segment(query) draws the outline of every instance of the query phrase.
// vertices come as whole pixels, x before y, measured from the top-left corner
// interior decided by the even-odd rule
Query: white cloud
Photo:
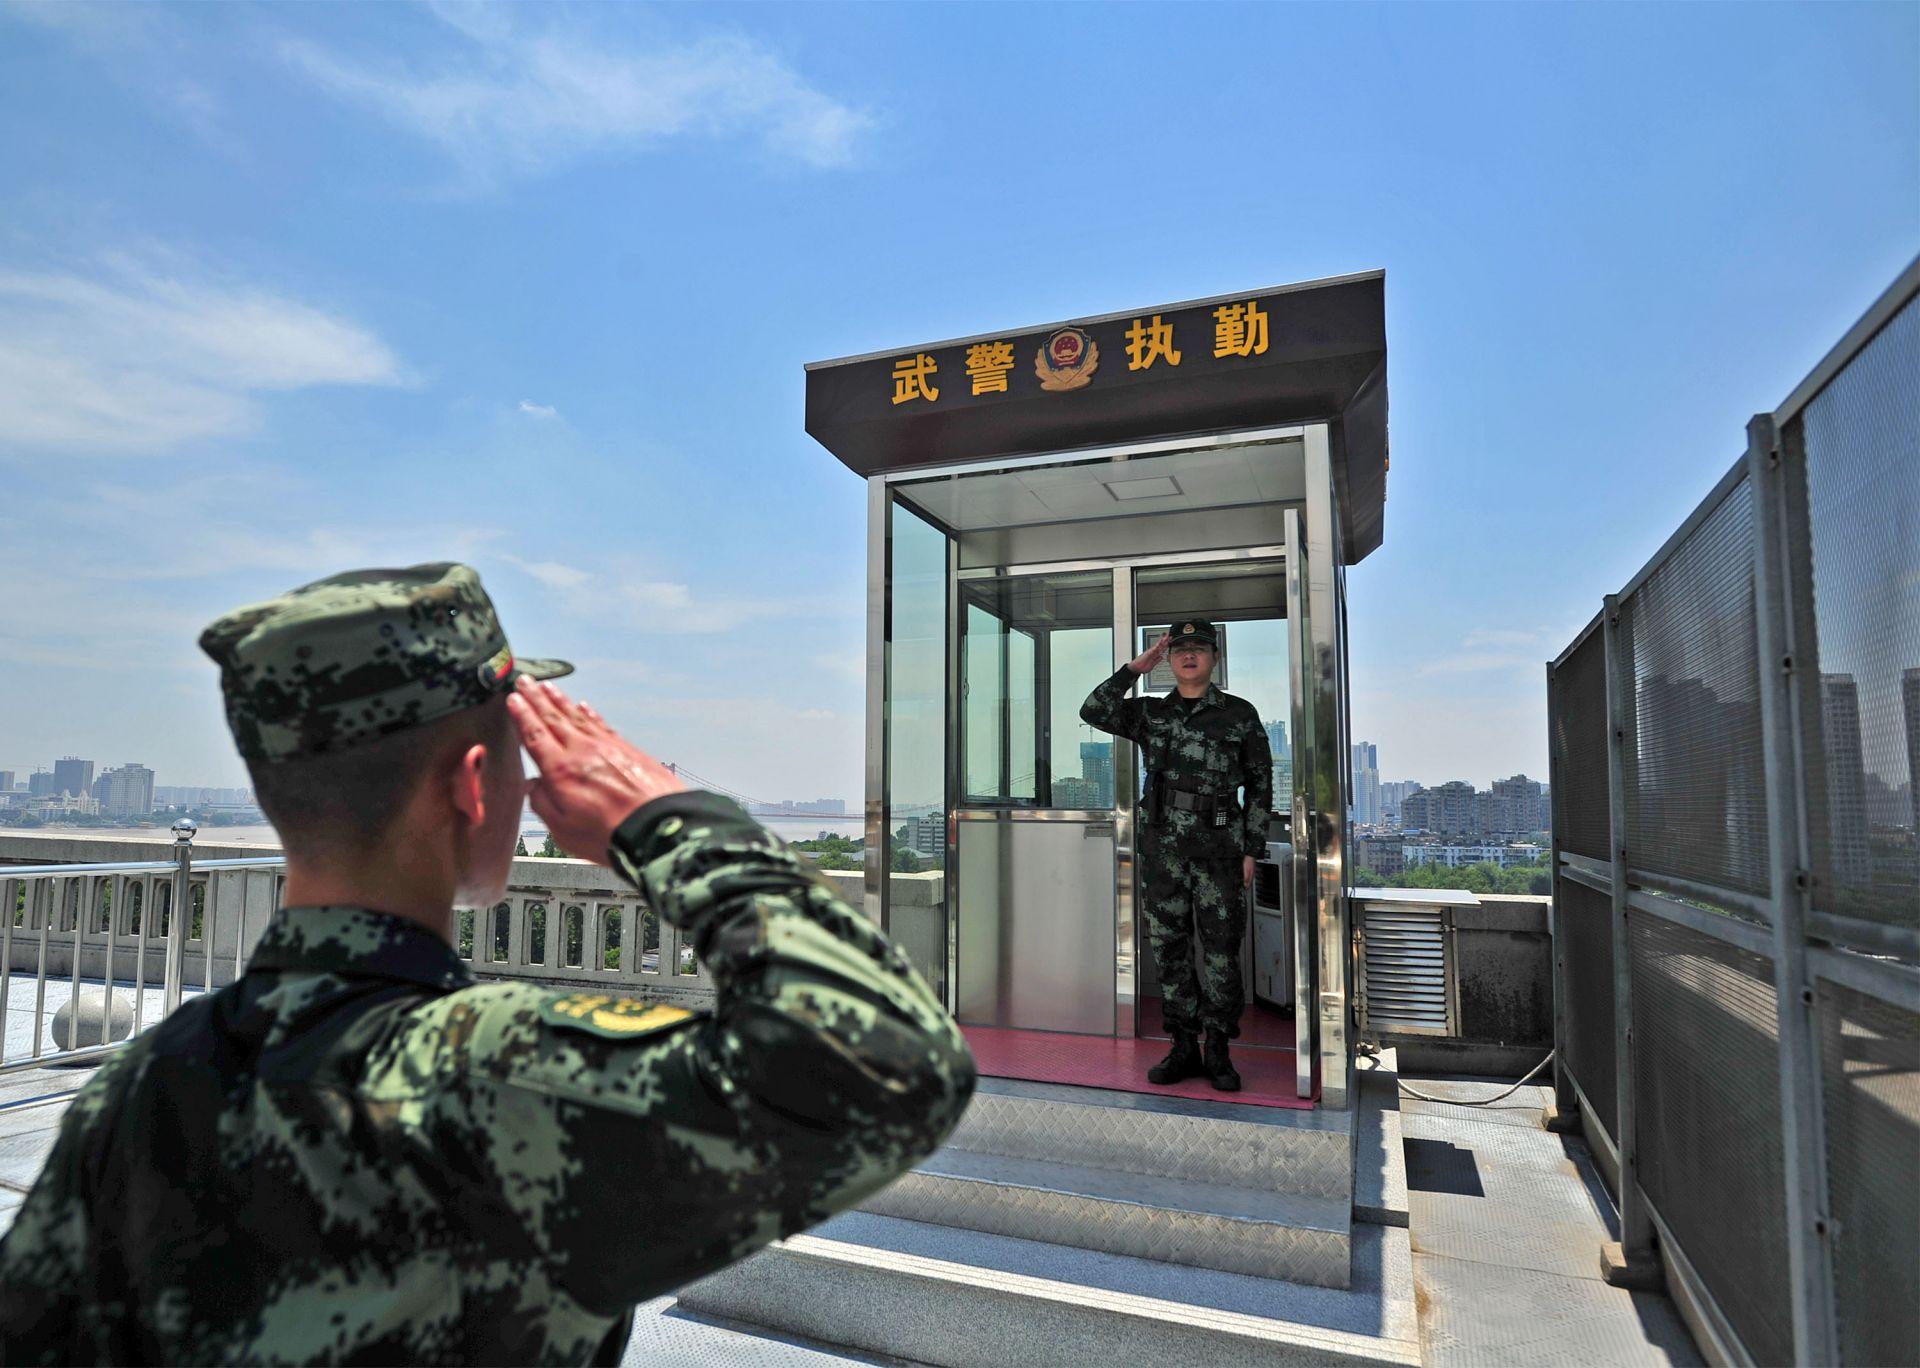
[[[515,566],[549,588],[561,590],[573,589],[587,583],[592,577],[588,572],[562,563],[549,561],[530,561],[511,555],[502,555],[502,559]]]
[[[779,56],[742,35],[725,35],[644,51],[618,48],[599,34],[551,21],[537,34],[518,27],[518,11],[492,6],[448,6],[435,10],[458,37],[459,49],[435,62],[409,66],[361,61],[307,40],[289,38],[280,49],[290,64],[338,100],[365,108],[442,149],[481,184],[505,175],[535,175],[602,148],[648,145],[679,136],[756,137],[776,156],[823,168],[849,164],[871,117],[813,88]]]
[[[391,385],[403,381],[398,359],[373,333],[353,323],[270,291],[185,276],[120,258],[87,275],[61,271],[0,269],[0,446],[131,452],[162,451],[189,440],[243,433],[259,420],[255,395],[320,385]]]
[[[558,418],[557,407],[535,404],[527,400],[521,400],[518,405],[518,412],[538,420],[549,420]]]

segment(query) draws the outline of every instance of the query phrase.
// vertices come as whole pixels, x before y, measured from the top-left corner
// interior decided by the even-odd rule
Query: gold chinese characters
[[[1058,393],[1084,389],[1094,380],[1099,361],[1099,346],[1087,328],[1068,325],[1053,331],[1034,351],[1033,380],[1016,380],[1018,341],[994,340],[957,345],[947,363],[962,370],[968,386],[959,393],[973,397],[1029,393],[1035,381],[1041,391]],[[1183,317],[1158,313],[1134,317],[1123,335],[1129,372],[1182,367],[1184,355],[1176,337],[1176,325],[1192,330],[1204,326],[1196,309]],[[1225,303],[1211,309],[1213,325],[1212,361],[1229,361],[1265,356],[1270,350],[1269,314],[1256,299]],[[892,405],[939,402],[943,389],[936,383],[940,365],[932,353],[921,351],[891,362]]]
[[[993,342],[973,345],[966,350],[966,371],[972,383],[972,393],[976,396],[992,392],[1006,392],[1008,388],[1008,375],[1014,365],[1014,348],[1010,342]]]
[[[1214,357],[1264,355],[1269,348],[1268,317],[1255,301],[1221,306],[1214,311],[1215,323]]]
[[[903,358],[896,362],[893,371],[894,391],[892,403],[896,405],[916,399],[923,399],[929,402],[939,399],[939,391],[928,382],[936,372],[937,366],[933,358],[924,352],[909,358]]]
[[[1145,370],[1162,358],[1170,366],[1179,366],[1183,355],[1175,348],[1173,325],[1163,322],[1160,315],[1154,314],[1149,325],[1137,317],[1126,335],[1130,370]]]

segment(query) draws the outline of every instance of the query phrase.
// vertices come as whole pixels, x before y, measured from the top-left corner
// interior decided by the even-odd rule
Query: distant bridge
[[[674,762],[664,762],[668,770],[695,787],[718,793],[734,800],[751,812],[757,807],[778,809],[777,814],[761,813],[756,815],[773,815],[832,820],[857,820],[861,814],[856,812],[813,810],[789,808],[778,802],[746,795],[690,771]]]

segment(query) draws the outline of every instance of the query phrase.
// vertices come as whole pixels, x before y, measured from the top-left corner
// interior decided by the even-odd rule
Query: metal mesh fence
[[[1610,860],[1609,799],[1607,759],[1607,714],[1605,694],[1605,652],[1602,632],[1596,627],[1553,673],[1553,718],[1554,774],[1563,820],[1559,849],[1601,860]]]
[[[1764,892],[1768,883],[1768,849],[1754,597],[1752,491],[1744,478],[1621,606],[1622,676],[1630,682],[1628,736],[1624,752],[1629,866],[1741,891]]]
[[[1862,1364],[1920,1364],[1920,1301],[1914,1294],[1914,1270],[1920,1267],[1920,1016],[1823,980],[1817,991],[1832,1214],[1836,1305],[1843,1362]]]
[[[1750,1353],[1759,1363],[1787,1363],[1793,1359],[1792,1313],[1789,1300],[1776,1006],[1770,961],[1665,919],[1635,912],[1630,920],[1634,1015],[1633,1050],[1640,1183]]]
[[[1617,1089],[1614,1032],[1614,981],[1610,898],[1564,877],[1559,881],[1560,927],[1567,940],[1563,951],[1568,1028],[1565,1062],[1610,1137],[1618,1138]]]
[[[1818,667],[1802,671],[1808,825],[1815,874],[1814,903],[1822,911],[1920,930],[1920,787],[1912,782],[1920,770],[1920,382],[1920,306],[1910,301],[1809,405],[1784,440],[1804,450],[1812,610]]]

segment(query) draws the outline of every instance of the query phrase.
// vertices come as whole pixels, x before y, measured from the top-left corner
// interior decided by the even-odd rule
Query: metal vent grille
[[[1554,747],[1554,778],[1563,827],[1555,836],[1561,850],[1605,861],[1611,859],[1610,849],[1604,642],[1602,632],[1596,627],[1554,673],[1555,704],[1552,743]]]
[[[1634,912],[1629,920],[1634,1018],[1632,1030],[1639,1168],[1642,1186],[1755,1362],[1769,1365],[1794,1361],[1789,1294],[1776,1006],[1770,960],[1658,917]]]
[[[1631,681],[1624,758],[1629,866],[1735,890],[1764,892],[1768,885],[1768,855],[1754,602],[1752,489],[1745,477],[1623,604],[1618,639],[1624,677]]]
[[[1614,995],[1611,908],[1609,896],[1563,878],[1559,882],[1560,915],[1559,927],[1566,940],[1563,952],[1568,1039],[1566,1063],[1609,1137],[1619,1139],[1614,1029]]]
[[[1834,1274],[1842,1362],[1852,1364],[1920,1364],[1920,1304],[1913,1296],[1914,1269],[1920,1265],[1920,1016],[1822,980],[1818,992],[1830,1186],[1835,1219]]]
[[[1367,1026],[1376,1031],[1445,1035],[1453,1033],[1449,990],[1448,940],[1443,909],[1397,905],[1367,905],[1364,913]]]
[[[1812,609],[1819,661],[1802,675],[1809,832],[1816,876],[1812,897],[1820,910],[1920,930],[1920,858],[1913,835],[1920,824],[1920,786],[1913,783],[1920,760],[1920,613],[1915,606],[1920,577],[1920,344],[1920,305],[1910,301],[1806,408],[1800,429],[1785,435],[1805,451]]]

